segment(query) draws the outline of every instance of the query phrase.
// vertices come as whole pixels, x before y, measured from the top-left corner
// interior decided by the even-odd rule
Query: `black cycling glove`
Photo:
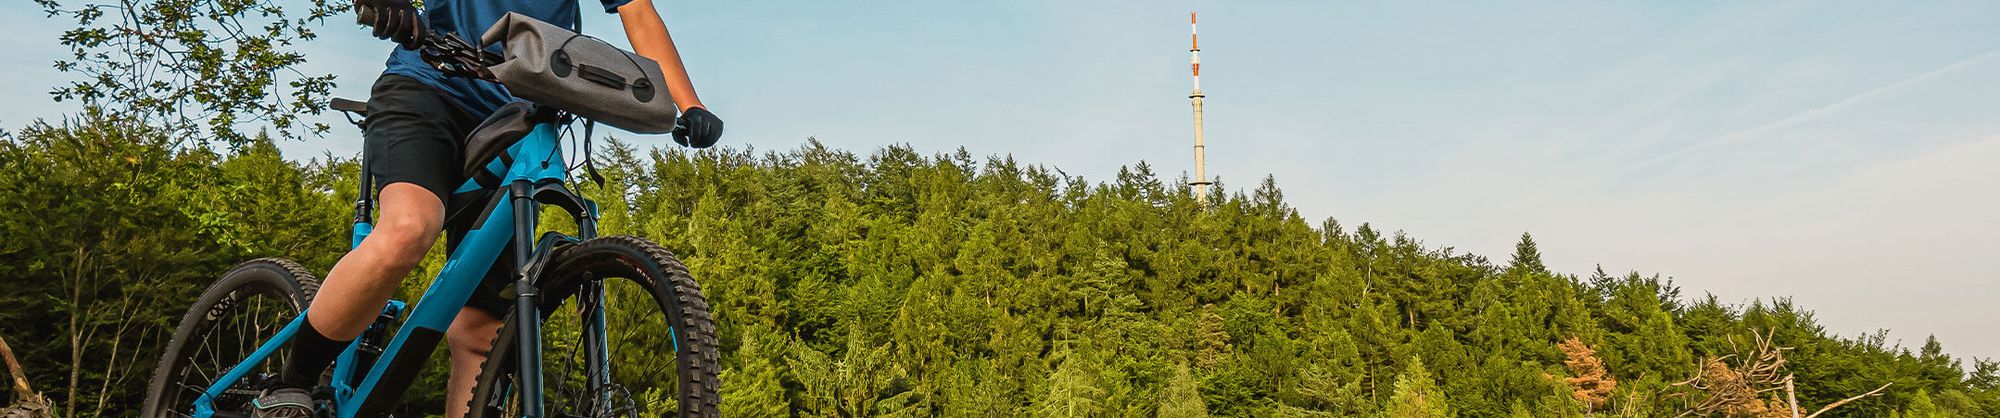
[[[701,107],[692,107],[681,113],[677,122],[677,126],[673,133],[674,140],[681,145],[696,148],[707,148],[718,142],[723,130],[723,121],[712,113]]]
[[[421,46],[419,37],[426,32],[424,18],[409,0],[354,0],[354,6],[361,23],[372,28],[372,34],[379,39],[388,39],[396,42],[406,49],[415,49]]]

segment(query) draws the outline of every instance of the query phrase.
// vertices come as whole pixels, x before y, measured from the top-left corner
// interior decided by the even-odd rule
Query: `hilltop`
[[[1004,157],[933,154],[898,145],[860,154],[811,143],[786,151],[641,149],[615,141],[600,148],[598,166],[609,182],[582,189],[603,204],[603,232],[655,239],[683,257],[711,300],[722,339],[727,416],[947,415],[952,416],[1581,416],[1587,412],[1634,416],[1673,415],[1715,395],[1676,383],[1743,363],[1759,335],[1781,347],[1801,405],[1812,409],[1892,383],[1888,390],[1840,407],[1842,416],[1991,416],[2000,413],[2000,367],[1949,357],[1935,338],[1914,349],[1889,344],[1883,335],[1838,336],[1817,325],[1810,310],[1782,298],[1730,305],[1647,273],[1555,272],[1545,267],[1531,235],[1501,258],[1466,254],[1363,223],[1302,219],[1270,178],[1240,193],[1216,193],[1205,203],[1139,162],[1110,179],[1092,180]],[[66,125],[37,124],[0,143],[0,234],[17,238],[0,247],[0,331],[29,364],[29,375],[54,401],[116,414],[139,394],[162,334],[200,286],[238,260],[287,255],[323,272],[343,249],[357,163],[345,157],[287,162],[266,139],[227,153],[171,147],[155,133],[95,118]],[[442,378],[433,372],[410,399],[412,413],[433,409]],[[1779,402],[1760,395],[1733,405],[1769,409]]]

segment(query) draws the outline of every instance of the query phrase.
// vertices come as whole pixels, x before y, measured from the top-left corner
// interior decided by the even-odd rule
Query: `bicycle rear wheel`
[[[181,320],[152,376],[141,417],[153,418],[193,416],[192,403],[205,390],[296,317],[309,303],[319,286],[317,278],[295,262],[277,258],[265,258],[242,263],[229,271],[202,293]],[[214,402],[217,411],[240,411],[256,395],[255,376],[277,373],[283,363],[281,351],[258,366],[251,376],[238,382]]]
[[[595,239],[558,251],[539,283],[542,316],[543,382],[546,413],[550,416],[597,417],[716,417],[718,396],[716,336],[706,300],[684,266],[661,246],[636,237],[614,236]],[[470,406],[472,417],[520,417],[516,388],[518,318],[510,314],[505,320],[475,386]],[[602,335],[608,384],[595,384],[587,342],[595,335]],[[581,296],[592,286],[603,289],[603,334],[596,334],[588,319],[595,304]]]

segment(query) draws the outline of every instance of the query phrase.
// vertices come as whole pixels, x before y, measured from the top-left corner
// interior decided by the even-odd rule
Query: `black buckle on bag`
[[[569,56],[565,50],[559,48],[552,53],[551,62],[551,72],[558,77],[566,78],[570,75],[573,64]]]
[[[641,78],[633,81],[630,87],[632,92],[637,100],[642,103],[649,103],[654,97],[654,92],[652,84],[646,78]]]

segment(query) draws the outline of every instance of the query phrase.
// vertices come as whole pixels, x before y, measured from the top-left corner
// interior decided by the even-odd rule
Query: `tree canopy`
[[[1842,414],[1988,416],[2000,413],[2000,367],[1945,356],[1936,340],[1914,348],[1891,343],[1882,333],[1839,337],[1784,297],[1730,305],[1713,296],[1687,297],[1670,279],[1636,273],[1577,276],[1548,271],[1528,236],[1505,265],[1364,223],[1308,222],[1284,201],[1274,178],[1199,205],[1179,179],[1163,179],[1143,162],[1098,182],[1005,157],[975,158],[962,151],[929,155],[901,145],[859,155],[813,142],[786,151],[646,149],[615,141],[598,151],[606,185],[581,188],[602,205],[604,233],[636,234],[662,243],[683,258],[712,301],[723,351],[723,405],[730,416],[1577,416],[1587,413],[1649,416],[1678,414],[1690,399],[1673,383],[1694,375],[1703,358],[1735,354],[1731,341],[1761,330],[1786,347],[1801,404],[1822,405],[1892,382],[1893,390],[1842,407]],[[203,285],[237,261],[266,256],[293,257],[322,272],[343,252],[356,164],[344,156],[286,161],[265,138],[225,153],[174,145],[160,132],[112,115],[87,115],[56,124],[35,124],[0,142],[0,232],[14,238],[0,245],[0,331],[23,356],[31,378],[66,414],[129,414],[171,323]],[[437,361],[408,399],[405,413],[437,412],[443,377]],[[434,274],[442,256],[435,253],[416,276]],[[419,278],[405,285],[404,298],[423,287]]]

